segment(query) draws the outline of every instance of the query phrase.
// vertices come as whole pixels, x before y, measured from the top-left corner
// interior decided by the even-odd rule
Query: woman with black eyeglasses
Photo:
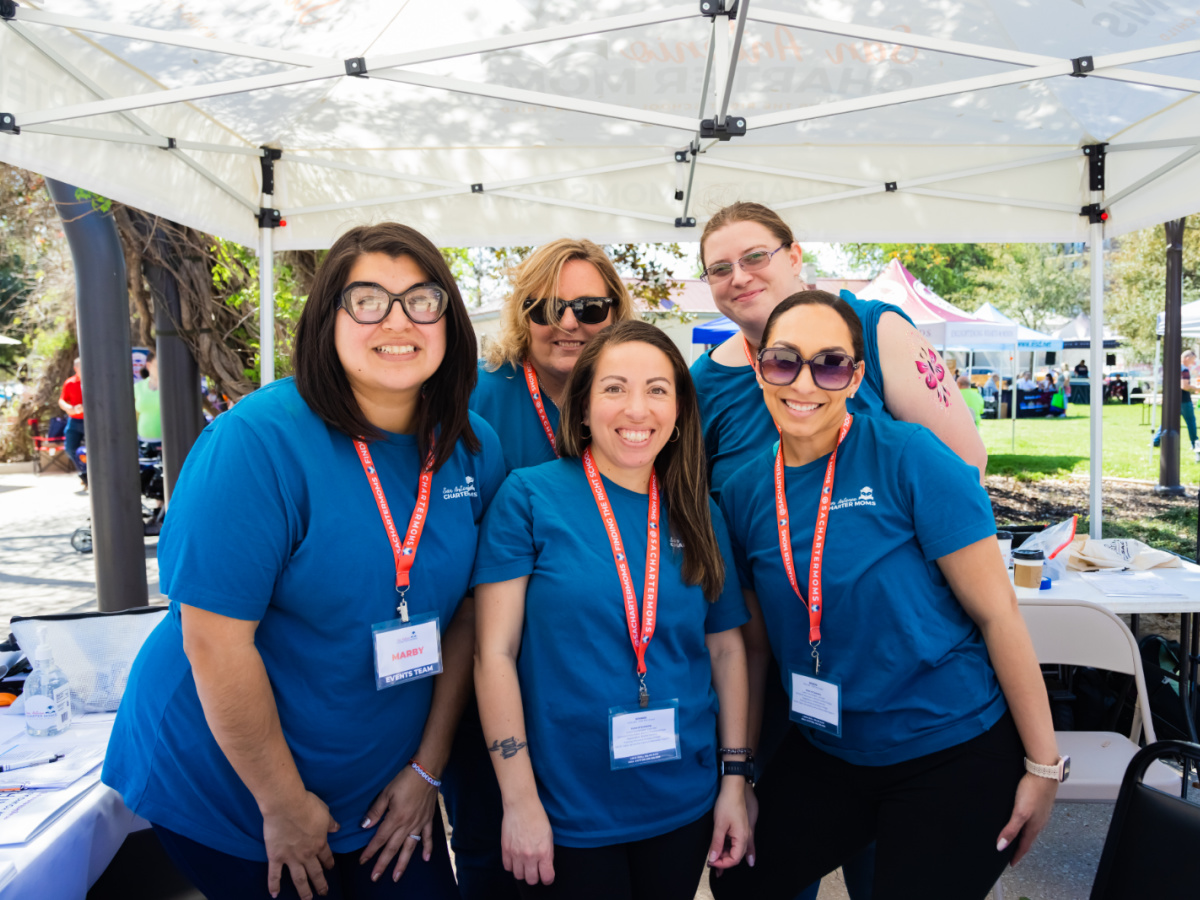
[[[470,408],[495,428],[504,451],[505,472],[556,460],[555,434],[567,378],[587,343],[605,326],[633,318],[633,307],[627,289],[601,247],[588,240],[559,239],[539,247],[512,272],[512,291],[501,310],[501,331],[485,344]],[[502,811],[500,792],[481,730],[477,708],[472,699],[459,727],[443,790],[453,830],[452,840],[462,900],[503,900],[517,897],[513,877],[503,867],[500,842]]]
[[[482,515],[505,475],[496,433],[466,406],[476,378],[474,333],[456,285],[437,247],[410,227],[387,223],[350,230],[335,243],[318,271],[296,331],[295,378],[283,378],[255,392],[215,420],[198,438],[181,473],[159,544],[160,584],[171,600],[171,613],[146,642],[136,660],[109,747],[102,779],[154,827],[167,853],[207,897],[224,899],[322,895],[350,898],[418,897],[453,900],[457,893],[437,805],[439,783],[470,679],[474,636],[473,601],[465,596]]]
[[[1059,756],[1040,670],[996,542],[991,505],[975,471],[923,426],[849,412],[849,402],[864,386],[862,323],[848,302],[825,292],[805,290],[779,303],[765,321],[755,371],[766,409],[778,426],[778,449],[765,445],[725,483],[721,502],[746,600],[756,615],[746,628],[771,645],[790,706],[788,731],[757,786],[756,865],[733,868],[712,885],[717,900],[788,900],[875,841],[875,900],[916,897],[984,898],[1005,866],[1023,857],[1049,818],[1058,784],[1069,772],[1069,761]]]

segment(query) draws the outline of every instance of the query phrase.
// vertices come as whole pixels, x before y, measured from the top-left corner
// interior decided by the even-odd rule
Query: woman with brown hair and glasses
[[[486,519],[473,577],[478,605],[476,688],[483,724],[504,799],[503,856],[524,897],[691,900],[706,862],[723,869],[741,860],[748,829],[743,795],[748,766],[745,755],[746,665],[739,627],[748,616],[733,579],[728,537],[707,492],[697,404],[684,359],[668,338],[653,325],[634,320],[607,328],[584,349],[567,382],[557,446],[561,459],[510,474]]]
[[[208,897],[298,896],[455,898],[457,893],[437,807],[437,788],[470,679],[474,623],[467,579],[483,513],[504,477],[502,454],[493,430],[466,407],[475,379],[476,342],[462,299],[439,250],[409,226],[387,223],[352,229],[337,240],[319,269],[296,331],[294,376],[256,391],[207,427],[188,455],[159,544],[161,586],[171,599],[171,614],[150,636],[136,660],[109,747],[102,779],[153,825],[169,855]]]

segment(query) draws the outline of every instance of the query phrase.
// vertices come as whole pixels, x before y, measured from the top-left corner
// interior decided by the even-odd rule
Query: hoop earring
[[[681,433],[677,424],[674,428],[674,432],[671,438],[670,437],[668,442],[675,442],[679,440]]]
[[[581,439],[584,441],[590,441],[592,437],[591,433],[590,428],[586,423],[581,423],[580,427],[581,429]],[[587,433],[583,434],[582,429],[587,429]]]

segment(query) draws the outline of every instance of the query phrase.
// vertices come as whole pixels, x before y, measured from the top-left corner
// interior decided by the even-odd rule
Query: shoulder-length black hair
[[[444,317],[446,325],[446,350],[442,362],[423,387],[416,415],[416,433],[421,460],[428,458],[432,437],[437,434],[432,463],[435,472],[449,458],[460,438],[470,452],[477,452],[481,446],[469,423],[468,401],[477,381],[477,341],[457,284],[440,251],[423,235],[407,225],[389,222],[353,228],[336,241],[316,272],[312,289],[298,322],[294,350],[294,371],[297,388],[304,401],[332,428],[352,438],[367,441],[380,439],[383,433],[367,420],[356,400],[335,347],[335,324],[341,294],[354,263],[364,254],[379,253],[394,258],[408,256],[429,278],[445,289],[450,300]]]
[[[675,384],[677,437],[666,444],[656,457],[655,469],[662,482],[672,531],[683,543],[682,575],[686,583],[700,586],[707,599],[713,603],[719,598],[726,576],[723,559],[713,528],[708,490],[707,471],[697,396],[688,367],[679,350],[660,328],[635,318],[608,326],[587,343],[568,377],[556,441],[558,452],[564,457],[581,457],[591,438],[583,434],[583,419],[587,413],[598,360],[606,347],[632,342],[645,343],[666,355],[672,366]]]

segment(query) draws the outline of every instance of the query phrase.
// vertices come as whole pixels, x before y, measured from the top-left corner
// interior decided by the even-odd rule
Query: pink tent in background
[[[944,300],[913,276],[898,259],[893,258],[877,278],[856,293],[862,299],[879,300],[896,305],[906,312],[923,336],[944,353],[947,349],[977,350],[992,349],[1013,350],[1018,340],[1018,326],[975,317]]]

